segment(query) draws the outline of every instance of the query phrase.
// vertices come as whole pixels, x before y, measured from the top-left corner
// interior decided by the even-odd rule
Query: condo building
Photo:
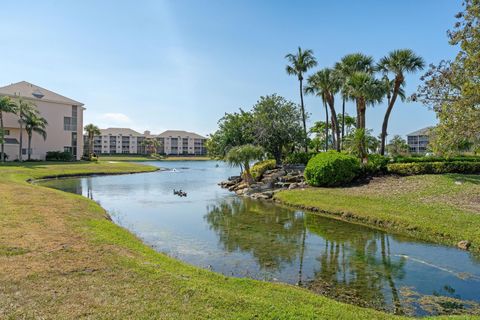
[[[83,153],[83,118],[84,104],[51,91],[25,81],[24,81],[5,86],[0,88],[0,96],[7,96],[15,100],[20,98],[32,102],[38,110],[41,116],[47,120],[48,124],[46,128],[47,135],[45,140],[38,133],[33,133],[30,153],[32,159],[45,160],[47,151],[66,151],[71,153],[75,159],[79,160]],[[5,152],[9,161],[22,159],[24,160],[28,158],[27,132],[23,130],[23,140],[21,153],[20,157],[19,143],[20,139],[19,119],[17,115],[8,113],[4,113],[4,132]]]
[[[427,150],[429,142],[429,138],[431,127],[427,127],[416,131],[409,134],[407,134],[407,143],[409,147],[410,152],[416,154],[424,154],[428,151]]]
[[[153,152],[145,146],[144,141],[149,139],[158,141],[156,153],[167,155],[206,155],[206,148],[205,146],[206,138],[193,132],[174,130],[169,130],[157,135],[152,135],[150,131],[144,131],[143,134],[128,128],[108,128],[100,130],[101,134],[94,137],[93,144],[93,152],[97,154],[147,154]],[[84,144],[88,150],[88,137],[84,135]]]

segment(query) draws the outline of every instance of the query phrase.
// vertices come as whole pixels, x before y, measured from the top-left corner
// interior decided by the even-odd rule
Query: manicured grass
[[[129,232],[107,220],[103,209],[94,202],[83,197],[27,183],[26,179],[60,175],[87,173],[111,173],[148,171],[155,168],[134,164],[101,162],[65,164],[30,163],[23,165],[0,166],[0,295],[0,319],[32,318],[53,318],[70,319],[83,317],[87,318],[174,319],[316,319],[387,319],[396,317],[379,312],[337,302],[302,289],[286,285],[227,277],[191,266],[156,252],[145,245]]]
[[[299,207],[304,207],[332,215],[341,219],[355,221],[398,233],[410,235],[420,239],[455,246],[460,240],[468,240],[472,241],[471,251],[480,252],[480,175],[444,174],[446,175],[427,175],[404,177],[390,177],[373,180],[370,184],[361,186],[342,188],[310,188],[303,190],[282,191],[275,195],[275,199],[283,203]]]
[[[164,157],[160,159],[155,158],[145,155],[108,155],[104,156],[100,155],[99,158],[100,161],[131,161],[135,162],[148,161],[161,161],[165,160],[170,161],[200,161],[211,160],[211,158],[206,156],[170,156]]]

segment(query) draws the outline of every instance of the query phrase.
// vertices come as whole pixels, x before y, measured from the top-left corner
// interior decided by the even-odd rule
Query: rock
[[[470,245],[471,247],[471,242],[467,240],[463,240],[459,242],[458,241],[457,247],[463,250],[469,250]]]
[[[460,181],[455,181],[455,184],[458,185],[462,185],[462,182]]]
[[[238,195],[242,195],[248,190],[245,188],[243,189],[238,189],[234,192]]]
[[[293,183],[289,185],[288,189],[290,190],[298,188],[298,184],[297,183]]]

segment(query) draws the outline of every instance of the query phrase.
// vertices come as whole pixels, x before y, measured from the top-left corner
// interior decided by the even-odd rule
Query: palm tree
[[[28,114],[36,112],[36,105],[33,103],[29,101],[19,98],[17,101],[16,105],[17,105],[16,109],[18,118],[20,132],[19,141],[19,153],[18,157],[20,162],[22,161],[23,135],[23,126],[25,122],[25,119],[30,115]]]
[[[357,130],[363,130],[365,133],[366,127],[366,107],[369,105],[373,105],[381,102],[385,94],[385,87],[383,83],[375,78],[370,74],[363,72],[356,72],[346,81],[346,91],[350,99],[355,99],[357,112]],[[366,160],[366,151],[364,147],[360,152],[361,160]],[[365,135],[363,135],[363,142],[365,142]],[[365,143],[361,144],[365,146]]]
[[[232,166],[237,166],[241,168],[242,174],[245,180],[249,185],[254,182],[253,178],[250,171],[250,163],[255,160],[261,160],[264,155],[264,151],[261,147],[250,144],[239,146],[231,148],[226,155],[225,160],[228,163]]]
[[[31,143],[33,132],[40,134],[45,141],[47,136],[46,128],[48,124],[47,120],[45,118],[41,117],[38,111],[34,111],[27,114],[24,120],[25,127],[28,137],[28,160],[31,160]]]
[[[153,154],[157,154],[157,150],[160,144],[159,145],[159,141],[153,138],[146,138],[141,144],[141,145],[146,147],[148,153]]]
[[[349,54],[343,57],[340,61],[335,64],[334,68],[336,75],[340,82],[341,86],[340,90],[342,97],[342,128],[341,132],[342,146],[343,149],[343,142],[345,134],[345,104],[348,99],[348,95],[346,91],[346,83],[349,77],[350,77],[356,72],[360,72],[373,73],[373,57],[365,55],[361,53],[352,53],[354,54]]]
[[[376,68],[386,76],[390,73],[394,74],[393,86],[391,94],[391,98],[389,97],[388,107],[385,113],[384,120],[382,125],[381,138],[380,154],[384,156],[389,117],[393,108],[397,98],[400,94],[402,87],[405,83],[405,73],[412,73],[423,69],[425,65],[423,58],[417,55],[411,49],[403,49],[399,50],[394,50],[380,60]]]
[[[5,96],[0,98],[0,137],[1,149],[0,154],[2,163],[3,162],[5,162],[5,148],[4,146],[5,142],[4,135],[5,129],[4,131],[3,113],[16,113],[16,107],[17,107],[15,103],[11,98]]]
[[[337,151],[340,151],[340,128],[337,120],[337,116],[335,108],[335,94],[339,92],[341,84],[334,71],[328,68],[324,68],[308,78],[308,85],[305,89],[305,93],[314,93],[322,98],[326,112],[327,134],[327,141],[328,139],[328,113],[327,104],[330,109],[331,114],[332,132],[333,141]]]
[[[88,141],[89,145],[88,144],[89,150],[88,148],[89,153],[88,156],[91,156],[93,153],[93,146],[94,138],[96,135],[100,135],[101,133],[100,129],[95,125],[93,124],[89,124],[84,127],[84,130],[87,134]]]
[[[300,95],[302,116],[304,133],[304,140],[305,152],[308,152],[307,132],[306,123],[306,117],[303,98],[303,84],[304,74],[310,69],[316,66],[317,62],[313,54],[313,51],[308,49],[303,51],[299,46],[297,54],[287,54],[285,57],[290,64],[286,66],[286,70],[287,74],[297,76],[299,81],[300,89]]]

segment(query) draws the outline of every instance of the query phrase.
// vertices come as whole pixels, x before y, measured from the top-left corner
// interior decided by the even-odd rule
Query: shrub
[[[311,159],[308,163],[305,169],[305,178],[308,184],[315,186],[339,186],[350,182],[358,175],[360,168],[359,160],[355,156],[348,155],[334,151],[330,151],[328,152],[320,153]]]
[[[86,155],[82,156],[82,158],[81,159],[85,161],[98,161],[98,156],[91,154],[90,155]]]
[[[8,160],[8,156],[5,152],[5,160]],[[0,152],[0,161],[2,158],[2,152]]]
[[[395,157],[394,160],[395,163],[401,163],[434,162],[459,162],[457,161],[466,162],[480,162],[480,156],[458,156],[452,157],[428,156],[412,156],[408,157]]]
[[[284,164],[301,164],[306,165],[309,161],[310,159],[314,157],[317,153],[308,152],[295,152],[287,155],[284,161]]]
[[[433,174],[452,173],[472,174],[480,173],[480,162],[470,161],[446,161],[444,162],[423,162],[401,163],[396,163],[388,164],[387,168],[389,173],[404,175]]]
[[[276,161],[273,159],[268,159],[270,160],[266,160],[258,162],[253,165],[251,169],[251,173],[253,178],[258,181],[263,175],[265,171],[274,169],[276,166]]]
[[[71,161],[73,160],[73,156],[70,152],[64,151],[48,151],[46,154],[46,160],[49,161]]]
[[[379,154],[371,154],[369,155],[368,156],[368,161],[362,168],[363,173],[366,175],[374,175],[383,174],[387,172],[387,166],[389,162],[390,161],[388,157],[383,156]]]

